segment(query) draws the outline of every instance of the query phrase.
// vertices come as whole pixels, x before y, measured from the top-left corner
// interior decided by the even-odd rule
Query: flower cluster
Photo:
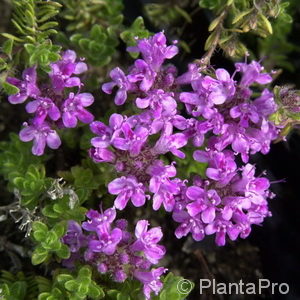
[[[77,75],[81,74],[87,70],[87,65],[81,61],[76,61],[76,52],[67,49],[62,55],[62,59],[50,65],[51,69],[49,75],[51,83],[47,84],[43,83],[38,86],[37,81],[37,72],[35,67],[27,68],[22,75],[22,81],[16,78],[8,77],[7,82],[17,87],[19,90],[18,94],[10,95],[8,99],[11,104],[19,104],[24,102],[28,99],[32,100],[26,104],[26,111],[34,116],[29,122],[24,124],[25,127],[20,131],[20,139],[25,142],[33,140],[32,154],[37,155],[43,155],[46,144],[53,149],[57,149],[61,144],[60,138],[56,131],[57,128],[71,128],[76,127],[78,120],[84,123],[91,123],[94,118],[92,114],[85,109],[93,103],[94,99],[90,93],[79,93],[83,84]],[[78,88],[76,93],[66,90],[66,88]]]
[[[72,254],[70,258],[64,261],[65,266],[72,267],[75,261],[81,261],[97,268],[99,273],[111,275],[116,282],[123,282],[128,278],[134,278],[140,281],[143,285],[143,289],[146,299],[150,299],[150,295],[152,291],[157,295],[162,287],[162,282],[158,279],[167,270],[162,267],[151,269],[152,265],[157,263],[165,255],[165,248],[157,243],[162,239],[163,234],[159,227],[148,229],[149,223],[145,220],[141,220],[137,222],[134,237],[127,229],[127,221],[123,219],[115,220],[116,216],[116,209],[110,208],[100,213],[95,210],[91,210],[86,214],[88,221],[82,223],[82,227],[74,221],[69,221],[68,227],[66,235],[62,238],[63,242],[68,245]]]
[[[205,235],[216,234],[216,243],[224,246],[226,232],[233,241],[239,236],[245,238],[250,232],[252,224],[260,224],[269,215],[267,198],[274,195],[268,191],[269,181],[264,177],[255,178],[255,167],[248,163],[250,155],[259,152],[266,154],[269,150],[271,141],[278,137],[278,129],[268,118],[277,108],[272,94],[265,85],[271,82],[272,78],[257,61],[237,63],[235,72],[232,76],[224,69],[212,70],[196,64],[190,64],[187,72],[178,77],[176,66],[164,64],[165,60],[173,58],[178,52],[176,45],[167,46],[165,34],[159,33],[148,39],[139,40],[136,47],[129,49],[142,54],[126,74],[118,67],[109,72],[112,82],[106,83],[101,87],[104,92],[110,94],[116,89],[115,105],[123,105],[128,98],[139,109],[139,113],[129,116],[118,114],[112,114],[107,125],[99,121],[92,122],[90,126],[92,132],[98,136],[91,139],[92,147],[89,152],[92,159],[96,162],[105,162],[113,164],[120,176],[108,184],[109,193],[116,196],[114,207],[120,210],[124,209],[130,200],[137,208],[151,199],[154,211],[163,206],[166,211],[173,213],[173,219],[180,224],[175,234],[179,238],[191,232],[195,240],[201,240]],[[185,159],[184,147],[194,148],[194,160],[208,164],[205,178],[177,178],[175,163],[166,164],[159,156],[169,153],[182,159]],[[234,160],[239,155],[245,165],[239,168]],[[234,80],[238,72],[240,80]],[[193,184],[188,184],[191,179]]]

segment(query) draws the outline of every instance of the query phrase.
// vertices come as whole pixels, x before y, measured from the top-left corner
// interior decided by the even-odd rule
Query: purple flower
[[[146,198],[145,193],[145,189],[142,183],[138,183],[136,177],[130,175],[130,176],[118,178],[114,180],[108,184],[108,190],[110,194],[114,195],[118,195],[115,200],[114,204],[117,209],[123,210],[126,206],[130,198],[135,207],[139,207],[145,204]]]
[[[115,270],[114,276],[114,280],[117,282],[123,282],[127,279],[127,275],[126,274],[123,270],[117,270],[116,272]]]
[[[69,220],[68,223],[68,228],[66,234],[63,236],[62,241],[69,246],[70,251],[74,253],[79,251],[79,249],[86,246],[87,244],[87,240],[85,236],[83,235],[82,230],[79,224],[73,220]]]
[[[156,244],[162,239],[163,235],[160,227],[155,227],[148,230],[149,222],[146,220],[140,220],[136,225],[135,231],[135,235],[137,239],[131,246],[131,251],[143,251],[145,256],[151,263],[156,264],[165,254],[165,247]]]
[[[35,115],[34,122],[38,124],[42,124],[45,120],[47,116],[49,116],[51,120],[56,121],[60,118],[61,114],[58,108],[55,104],[50,98],[46,98],[38,97],[37,99],[27,103],[26,107],[26,111],[29,113],[35,113]]]
[[[100,137],[95,137],[91,139],[91,143],[94,147],[99,148],[107,148],[110,144],[111,139],[113,131],[111,128],[107,126],[103,123],[99,121],[95,121],[90,124],[90,128],[92,132],[98,135]]]
[[[168,270],[162,267],[160,267],[156,269],[152,269],[152,270],[148,272],[142,271],[135,271],[134,274],[135,278],[136,278],[143,283],[144,287],[143,288],[143,292],[147,300],[151,298],[151,294],[152,290],[157,296],[163,286],[162,282],[159,280],[161,275],[167,271]]]
[[[157,159],[146,171],[151,177],[149,184],[149,190],[154,193],[153,200],[153,209],[158,210],[163,202],[166,211],[172,211],[175,204],[175,195],[181,190],[176,180],[171,180],[168,178],[176,176],[176,169],[173,165],[165,166],[163,162]]]
[[[115,154],[111,151],[107,149],[103,148],[99,148],[91,147],[93,148],[89,149],[89,155],[93,160],[93,161],[97,163],[106,162],[114,162],[116,158]]]
[[[267,200],[265,200],[268,195],[268,189],[270,185],[269,181],[268,179],[263,177],[257,178],[254,176],[255,172],[255,168],[252,164],[247,164],[243,167],[242,171],[242,175],[241,179],[235,182],[233,186],[233,190],[237,192],[244,193],[246,197],[250,199],[252,203],[259,205],[261,204],[265,204]]]
[[[237,71],[243,73],[242,78],[240,82],[240,85],[246,87],[250,86],[251,84],[255,82],[261,84],[266,84],[271,82],[272,81],[272,77],[267,73],[260,73],[265,69],[258,62],[254,61],[253,60],[250,64],[244,63],[236,63],[235,66]]]
[[[165,93],[163,90],[159,89],[160,90],[156,90],[151,93],[149,93],[147,97],[143,98],[137,98],[136,100],[136,104],[138,108],[144,109],[150,107],[151,110],[153,114],[153,117],[157,119],[161,117],[162,114],[167,115],[175,115],[176,113],[177,104],[171,93]]]
[[[202,86],[209,92],[208,100],[217,105],[222,104],[228,99],[230,99],[234,94],[236,89],[235,88],[235,83],[230,77],[229,73],[224,69],[218,69],[215,71],[217,79],[215,79],[209,76],[205,76],[202,82]]]
[[[21,130],[19,134],[21,141],[26,142],[33,140],[34,140],[32,149],[32,153],[35,155],[39,156],[43,154],[46,144],[52,149],[57,149],[61,145],[61,141],[58,135],[55,130],[51,129],[47,122],[40,124],[25,125],[26,127]]]
[[[110,208],[104,211],[105,212],[100,213],[97,211],[92,209],[87,212],[86,215],[90,220],[87,221],[82,223],[82,228],[88,231],[92,231],[96,232],[98,226],[105,223],[111,224],[114,220],[116,217],[116,212],[114,208]]]
[[[201,75],[200,73],[200,69],[198,65],[196,64],[189,64],[188,67],[188,71],[180,76],[176,78],[176,83],[179,84],[190,84],[194,81],[200,79]]]
[[[264,89],[260,97],[259,97],[253,101],[253,105],[254,105],[261,116],[268,118],[271,114],[275,112],[277,108],[277,106],[274,100],[274,94],[267,89]]]
[[[174,155],[179,157],[180,158],[185,158],[185,154],[181,151],[177,149],[181,148],[187,144],[188,139],[186,135],[182,133],[176,133],[174,134],[162,134],[159,139],[156,143],[153,149],[153,153],[158,154],[166,154],[164,153],[170,152]]]
[[[183,237],[183,236],[187,236],[191,231],[192,235],[192,236],[195,241],[201,241],[205,236],[204,226],[203,223],[199,217],[191,217],[186,211],[180,210],[174,210],[172,216],[175,221],[179,223],[181,223],[177,228],[175,231],[175,236],[179,239]]]
[[[231,222],[223,220],[216,220],[216,221],[212,223],[207,225],[205,229],[205,233],[208,235],[215,234],[215,241],[218,246],[224,246],[226,242],[226,235],[227,233],[231,240],[235,240],[238,236],[240,232],[235,225],[234,227]]]
[[[82,93],[75,95],[74,93],[70,93],[68,98],[66,99],[62,105],[62,118],[64,126],[68,128],[72,128],[76,127],[77,123],[77,119],[78,119],[84,123],[90,123],[93,121],[94,117],[92,114],[85,109],[83,108],[90,106],[94,101],[94,97],[89,93]]]
[[[187,190],[186,194],[189,199],[193,200],[193,202],[187,205],[187,210],[190,216],[194,217],[200,213],[201,213],[201,219],[203,223],[207,224],[213,222],[215,218],[216,214],[216,206],[220,204],[221,200],[219,196],[215,190],[210,190],[206,191],[199,187],[195,186],[190,186]]]
[[[36,68],[35,67],[31,67],[24,70],[22,75],[23,81],[16,78],[9,77],[7,78],[7,82],[19,88],[19,92],[15,94],[8,97],[9,102],[12,104],[17,104],[22,103],[29,97],[35,98],[40,95],[40,91],[36,84],[37,78]]]
[[[232,123],[228,125],[227,129],[224,134],[215,138],[211,138],[209,142],[210,146],[210,148],[214,148],[218,150],[219,151],[221,151],[231,144],[233,151],[237,153],[241,153],[242,158],[243,162],[248,162],[249,156],[249,150],[252,142],[251,141],[246,132],[246,129],[234,123]]]
[[[87,65],[82,62],[76,62],[76,53],[71,50],[66,50],[62,56],[62,59],[54,63],[50,63],[51,69],[49,75],[52,81],[52,86],[56,92],[60,92],[66,87],[80,87],[81,83],[80,78],[76,77],[72,77],[73,74],[81,74],[87,70]]]
[[[174,45],[168,46],[166,44],[166,38],[163,32],[160,32],[151,37],[147,39],[142,39],[137,42],[137,46],[128,48],[131,51],[136,52],[140,52],[145,62],[151,67],[154,72],[158,72],[165,59],[170,59],[174,57],[178,52],[178,48]]]
[[[203,162],[208,162],[208,168],[206,169],[206,173],[207,177],[216,181],[221,185],[227,185],[236,174],[236,164],[234,160],[234,155],[232,151],[228,150],[221,152],[210,150],[208,151],[196,150],[193,155],[193,157],[196,161]]]
[[[235,119],[238,118],[240,119],[239,125],[246,128],[249,127],[249,121],[251,121],[254,123],[258,123],[260,119],[260,117],[255,105],[251,103],[242,103],[236,106],[235,106],[230,109],[230,116]]]
[[[134,68],[127,77],[130,82],[135,83],[141,81],[139,87],[142,91],[147,92],[152,86],[155,80],[157,74],[150,67],[144,60],[140,59],[139,59],[135,61],[135,66]]]
[[[93,252],[98,252],[103,253],[107,255],[113,255],[116,250],[117,245],[121,241],[122,237],[122,230],[118,228],[113,228],[115,229],[110,230],[110,226],[107,222],[102,224],[98,225],[96,231],[98,238],[99,239],[94,239],[89,241],[89,250]]]
[[[130,155],[135,156],[137,156],[140,152],[149,135],[149,131],[144,127],[137,127],[133,129],[132,130],[131,126],[129,122],[124,122],[121,127],[121,129],[119,132],[121,136],[114,137],[112,140],[112,143],[115,148],[122,150],[129,151]]]
[[[117,86],[119,88],[116,94],[114,101],[116,105],[123,105],[125,102],[127,98],[127,91],[132,90],[133,88],[132,84],[130,83],[128,79],[120,68],[117,67],[110,72],[110,76],[113,81],[102,85],[102,89],[105,93],[110,94],[111,94],[114,87]]]

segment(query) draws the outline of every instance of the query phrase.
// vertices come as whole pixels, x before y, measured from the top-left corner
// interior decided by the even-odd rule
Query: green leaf
[[[57,276],[57,280],[60,284],[64,284],[64,283],[73,279],[72,275],[68,274],[60,274]]]
[[[158,296],[154,296],[152,300],[170,300],[168,299],[176,300],[180,300],[185,299],[192,290],[194,288],[194,284],[190,281],[178,276],[174,276],[171,272],[163,279],[163,288]],[[183,292],[179,292],[180,289]]]
[[[44,30],[45,30],[58,26],[58,22],[52,21],[50,21],[43,24],[44,25],[39,26],[39,30],[43,31]]]
[[[23,42],[24,40],[17,37],[11,34],[7,33],[2,33],[0,34],[8,39],[11,39],[18,42]]]
[[[93,285],[93,284],[89,286],[89,289],[88,296],[92,298],[93,299],[100,299],[104,298],[105,294],[103,290],[103,289],[96,285]]]
[[[32,227],[33,231],[37,231],[42,232],[45,234],[48,232],[48,228],[47,225],[39,221],[35,221],[34,223],[33,221]]]
[[[64,285],[67,290],[72,292],[73,291],[77,291],[78,287],[78,282],[75,280],[71,280],[67,281]]]
[[[40,242],[44,240],[46,236],[45,237],[45,233],[41,231],[35,231],[33,234],[33,238],[34,236],[35,240]]]
[[[32,256],[31,260],[33,265],[37,265],[43,262],[47,259],[48,255],[48,251],[42,247],[40,246],[36,248],[33,253]]]
[[[13,46],[14,40],[10,39],[12,40],[7,40],[3,43],[2,47],[2,51],[10,57],[11,57]]]
[[[27,290],[27,286],[26,282],[22,281],[18,281],[12,284],[10,289],[12,292],[12,296],[19,300],[24,299],[25,299],[26,294]]]
[[[263,14],[259,14],[260,18],[262,21],[263,26],[268,33],[270,34],[274,33],[273,32],[272,26],[270,22]]]
[[[42,210],[42,214],[47,217],[52,218],[58,218],[60,214],[61,213],[58,213],[54,211],[53,210],[52,205],[46,205]]]
[[[60,249],[56,251],[57,256],[63,259],[65,259],[69,258],[70,254],[69,247],[68,249],[67,245],[63,244],[62,243]]]
[[[3,82],[2,85],[3,88],[8,95],[11,95],[19,93],[20,89],[15,86],[7,82]]]
[[[53,227],[52,231],[54,231],[57,236],[60,237],[64,235],[65,231],[66,224],[64,223],[59,223],[57,224]]]
[[[91,272],[90,268],[86,266],[84,267],[82,267],[79,272],[79,277],[90,277],[92,273]]]
[[[245,17],[247,15],[252,12],[252,8],[238,13],[236,14],[232,21],[232,24],[235,24]]]

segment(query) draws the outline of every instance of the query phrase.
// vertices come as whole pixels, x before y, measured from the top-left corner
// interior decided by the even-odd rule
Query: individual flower
[[[254,83],[255,82],[261,84],[266,84],[271,82],[272,81],[272,77],[267,73],[261,73],[264,69],[259,62],[253,61],[249,64],[245,63],[236,63],[235,66],[237,71],[242,73],[242,78],[239,85],[247,87]]]
[[[76,222],[72,220],[68,220],[68,226],[66,234],[64,235],[62,239],[63,243],[67,244],[71,252],[74,253],[79,251],[79,249],[85,247],[87,244],[87,240],[85,235],[83,234],[81,226]]]
[[[176,174],[176,169],[173,165],[167,166],[160,160],[156,160],[152,165],[148,167],[147,172],[151,177],[149,184],[149,188],[150,192],[154,193],[153,200],[153,209],[158,210],[163,203],[165,210],[171,212],[175,204],[175,195],[180,191],[180,187],[178,186],[178,182],[175,180],[170,180],[170,177],[174,177]]]
[[[166,251],[164,247],[156,244],[162,239],[163,235],[160,227],[155,227],[148,230],[149,222],[146,220],[140,220],[137,224],[135,230],[135,235],[137,239],[131,246],[131,251],[143,251],[145,256],[151,263],[155,264],[164,256]]]
[[[22,76],[23,80],[20,80],[16,78],[10,77],[7,78],[7,82],[15,86],[19,89],[19,92],[15,94],[8,97],[9,102],[12,104],[17,104],[22,103],[29,97],[35,98],[40,95],[40,91],[36,83],[37,79],[37,75],[35,66],[30,68],[28,68],[23,71]]]
[[[21,141],[26,142],[33,140],[33,144],[32,151],[33,154],[38,156],[43,155],[46,144],[52,149],[58,149],[61,144],[61,141],[56,131],[50,128],[49,123],[45,122],[41,124],[30,124],[32,125],[25,124],[25,128],[22,129],[19,134]]]
[[[128,47],[133,52],[140,52],[145,62],[151,67],[154,72],[157,72],[163,63],[165,59],[170,59],[174,57],[178,52],[178,48],[174,45],[167,46],[166,44],[167,40],[163,32],[160,32],[151,37],[147,39],[138,40],[136,47]]]
[[[128,177],[123,176],[114,180],[108,184],[108,190],[110,194],[114,195],[118,195],[115,200],[114,205],[117,209],[122,210],[125,208],[129,200],[131,200],[134,206],[138,207],[144,205],[146,200],[145,189],[142,183],[138,183],[137,179],[133,176],[129,175]]]
[[[236,89],[235,87],[235,83],[228,73],[225,69],[217,69],[215,72],[217,80],[209,76],[205,76],[201,83],[202,87],[207,90],[207,91],[209,93],[208,100],[217,105],[223,104],[226,100],[230,99],[234,94]]]
[[[62,55],[62,59],[54,63],[50,63],[51,70],[49,73],[52,83],[54,90],[59,93],[66,87],[70,88],[71,87],[81,87],[81,81],[79,77],[73,76],[73,74],[77,75],[82,73],[87,70],[87,65],[83,62],[76,62],[76,55],[75,51],[67,50]]]
[[[114,87],[118,85],[118,90],[114,99],[115,104],[118,105],[123,105],[125,102],[127,98],[127,91],[131,90],[132,89],[132,85],[121,69],[117,67],[110,72],[110,76],[113,81],[108,83],[104,83],[102,86],[102,90],[107,94],[111,94]]]
[[[82,224],[82,228],[88,231],[96,231],[98,226],[105,223],[111,224],[115,219],[116,217],[116,212],[114,208],[110,208],[100,213],[97,211],[92,209],[87,212],[86,215],[89,219],[87,222],[83,222]]]
[[[143,91],[146,92],[151,88],[155,80],[157,74],[151,68],[144,60],[140,59],[137,59],[134,64],[134,68],[127,77],[129,81],[133,83],[140,82],[139,88]]]
[[[204,150],[196,150],[193,155],[193,157],[196,161],[204,163],[208,163],[208,168],[206,169],[206,173],[207,177],[214,180],[218,182],[218,184],[223,186],[227,185],[236,174],[237,167],[235,162],[234,153],[229,150],[225,150],[222,152],[211,150],[202,151]]]
[[[253,122],[254,123],[258,123],[260,119],[259,113],[257,111],[255,106],[251,103],[243,103],[238,105],[231,108],[230,111],[230,116],[235,119],[237,118],[240,119],[239,125],[246,128],[249,127],[249,121]]]
[[[68,128],[72,128],[76,127],[78,118],[81,122],[86,123],[91,123],[95,117],[83,107],[89,107],[94,101],[94,97],[89,93],[82,93],[78,94],[70,93],[68,97],[64,102],[62,105],[62,119],[64,126]]]
[[[162,114],[167,115],[172,115],[176,114],[177,103],[173,97],[173,94],[169,93],[165,93],[163,90],[159,89],[160,90],[156,90],[151,93],[149,93],[147,97],[143,98],[137,98],[136,100],[136,104],[138,108],[144,109],[150,107],[153,117],[157,119],[161,117]]]
[[[131,126],[129,122],[124,122],[121,126],[119,133],[120,134],[112,139],[112,143],[114,147],[121,150],[128,151],[132,156],[136,156],[140,153],[142,148],[148,137],[149,133],[149,132],[146,128],[142,126],[138,126],[133,129],[132,130]]]
[[[29,113],[35,113],[35,123],[40,124],[44,122],[48,115],[51,120],[56,121],[60,118],[61,114],[60,111],[54,102],[49,98],[38,97],[37,99],[27,103],[26,107],[26,111]]]
[[[110,225],[108,223],[104,223],[97,226],[96,231],[98,239],[93,239],[89,241],[89,245],[88,246],[90,251],[93,252],[99,252],[103,253],[107,255],[113,255],[116,250],[117,244],[121,241],[122,237],[122,230],[118,228],[110,229]]]
[[[157,296],[163,286],[162,282],[159,280],[161,275],[167,271],[168,270],[162,267],[160,267],[156,269],[152,269],[152,270],[148,272],[142,271],[135,271],[134,274],[135,278],[142,282],[143,286],[143,292],[147,300],[151,298],[151,294],[152,290]]]

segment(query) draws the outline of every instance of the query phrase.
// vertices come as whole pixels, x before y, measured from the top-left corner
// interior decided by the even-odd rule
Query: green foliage
[[[299,46],[297,49],[296,45],[289,42],[288,39],[289,34],[292,30],[293,20],[290,14],[294,13],[293,12],[292,8],[289,7],[289,2],[282,2],[280,6],[280,12],[277,18],[273,21],[272,25],[274,34],[266,39],[259,39],[258,50],[261,57],[265,57],[264,64],[269,71],[275,67],[279,67],[284,68],[290,71],[294,71],[295,67],[288,59],[288,54],[294,51],[300,51]]]
[[[52,223],[57,221],[57,219],[60,220],[69,220],[71,219],[79,222],[85,219],[86,208],[76,205],[72,208],[70,208],[70,201],[69,196],[66,195],[49,204],[45,205],[45,206],[42,210],[43,215],[50,219],[51,220],[48,221]]]
[[[7,59],[3,61],[5,65],[2,69],[10,70],[14,64],[18,64],[21,59],[20,56],[23,56],[22,60],[25,60],[25,65],[31,66],[35,64],[39,65],[45,72],[49,71],[48,65],[52,62],[58,60],[60,56],[59,55],[60,47],[52,45],[49,36],[58,33],[54,28],[59,24],[55,21],[50,20],[53,18],[59,13],[60,4],[55,1],[17,0],[13,0],[13,13],[11,22],[12,22],[16,30],[17,34],[5,33],[1,34],[8,40],[2,45],[2,51],[7,55]],[[15,51],[14,55],[11,54]],[[15,50],[13,47],[15,44]],[[24,47],[26,51],[23,51]]]
[[[3,295],[5,300],[26,300],[35,299],[38,293],[39,288],[38,286],[38,282],[36,281],[36,277],[30,274],[25,275],[22,271],[15,274],[2,270],[0,278],[0,300]]]
[[[46,190],[49,185],[50,181],[45,176],[45,169],[44,165],[29,165],[27,170],[24,175],[17,176],[17,174],[14,174],[12,180],[13,185],[19,192],[21,196],[21,204],[27,207],[32,208],[37,205],[39,198]]]
[[[90,63],[97,66],[103,66],[108,64],[111,60],[112,56],[115,52],[115,49],[118,44],[118,40],[116,35],[114,29],[111,27],[106,28],[100,25],[96,24],[91,27],[90,32],[86,33],[77,33],[71,36],[70,40],[76,48],[79,54],[87,58]]]
[[[117,285],[116,288],[108,290],[107,293],[107,298],[110,300],[140,300],[144,299],[144,298],[141,291],[142,285],[136,280],[131,280],[127,279],[124,283],[120,284]]]
[[[188,53],[190,52],[190,47],[187,42],[182,39],[182,35],[187,25],[192,22],[192,15],[197,9],[196,3],[186,0],[168,0],[161,3],[156,2],[154,3],[146,3],[144,6],[144,10],[146,15],[153,25],[161,30],[166,30],[172,35],[177,36],[180,45],[182,49]],[[188,13],[188,10],[192,10],[192,13]]]
[[[300,90],[294,90],[289,86],[275,86],[273,92],[274,92],[275,100],[278,108],[275,113],[270,116],[270,120],[271,120],[280,128],[282,128],[280,133],[281,137],[280,139],[287,136],[290,132],[296,125],[300,124],[300,112],[298,111],[300,103]]]
[[[159,294],[160,295],[152,297],[153,300],[170,300],[168,299],[177,300],[182,300],[186,298],[191,290],[195,287],[193,283],[189,281],[187,284],[192,286],[188,286],[189,290],[189,292],[184,293],[180,293],[178,290],[178,284],[180,284],[180,281],[184,280],[184,278],[179,276],[175,276],[174,274],[170,272],[164,277],[163,282],[163,288]]]
[[[97,189],[98,188],[101,181],[101,175],[95,175],[91,169],[85,168],[80,166],[76,166],[71,168],[71,171],[61,172],[58,173],[66,180],[74,186],[75,191],[79,198],[79,203],[83,203],[88,199],[92,192],[92,191]]]
[[[126,46],[134,46],[136,43],[136,38],[146,38],[150,35],[149,31],[145,28],[144,21],[142,17],[139,17],[135,19],[135,20],[129,28],[123,31],[120,35],[121,39],[128,45]],[[139,54],[134,52],[130,53],[133,58],[137,58]]]
[[[80,268],[77,276],[75,277],[68,272],[62,272],[55,277],[52,289],[39,295],[38,300],[72,300],[95,299],[101,299],[104,297],[104,293],[102,289],[96,282],[92,280],[92,274],[91,270],[88,266],[84,266]]]
[[[61,50],[61,46],[52,45],[52,43],[50,40],[46,40],[43,44],[38,45],[30,44],[26,44],[24,45],[25,49],[27,52],[29,57],[28,60],[30,66],[35,65],[39,65],[45,72],[49,72],[51,69],[49,66],[50,63],[56,61],[60,58],[60,55],[57,53]]]
[[[13,15],[11,21],[17,30],[18,36],[6,33],[2,34],[4,36],[15,41],[17,44],[20,43],[24,44],[28,43],[33,44],[37,44],[41,43],[51,35],[58,32],[53,28],[59,24],[54,21],[50,21],[53,17],[57,15],[61,6],[60,4],[55,1],[51,1],[19,0],[13,0]]]
[[[5,92],[9,95],[15,94],[19,92],[19,88],[18,88],[15,86],[7,82],[3,82],[2,86]]]
[[[135,280],[127,280],[123,283],[118,285],[115,289],[111,289],[107,291],[107,298],[110,300],[140,300],[145,299],[141,291],[142,287],[141,283]],[[168,299],[176,300],[180,300],[185,299],[188,295],[188,293],[185,294],[178,292],[178,284],[183,278],[179,276],[175,276],[174,274],[170,272],[165,276],[162,280],[164,286],[160,293],[156,296],[152,293],[151,299],[156,300],[170,300]],[[191,291],[194,286],[191,282]]]
[[[21,142],[16,134],[11,134],[10,136],[11,142],[0,142],[0,173],[8,182],[8,189],[12,192],[17,189],[21,197],[21,204],[32,210],[38,203],[40,197],[47,189],[50,183],[49,179],[45,177],[45,168],[42,164],[44,158],[33,156],[30,149],[31,145],[30,144]]]
[[[226,1],[216,0],[209,1],[205,0],[201,0],[199,3],[200,7],[212,10],[214,16],[209,27],[210,35],[206,41],[205,48],[208,51],[217,47],[221,48],[229,57],[242,57],[248,51],[246,45],[240,40],[240,35],[246,33],[253,33],[261,37],[266,38],[273,34],[273,28],[269,19],[278,17],[283,9],[283,4],[278,0],[265,1],[245,0],[230,0]]]
[[[78,32],[89,31],[94,24],[102,25],[105,28],[112,26],[117,26],[121,24],[123,20],[122,9],[123,11],[123,5],[122,0],[112,0],[108,1],[96,0],[60,0],[64,7],[62,11],[61,16],[69,22],[66,28],[67,31],[73,31]]]
[[[167,28],[174,25],[180,21],[184,20],[189,23],[193,22],[190,16],[186,11],[185,8],[189,4],[188,1],[166,1],[163,3],[152,3],[146,4],[144,8],[146,14],[152,23],[157,27],[163,28]],[[181,29],[176,26],[179,30]]]
[[[53,228],[49,230],[47,225],[39,221],[35,221],[32,225],[34,239],[39,243],[32,254],[32,264],[36,265],[46,261],[50,257],[52,253],[56,254],[60,259],[65,259],[69,257],[70,253],[68,247],[59,240],[64,235],[65,231],[66,223],[62,222],[55,224]]]

